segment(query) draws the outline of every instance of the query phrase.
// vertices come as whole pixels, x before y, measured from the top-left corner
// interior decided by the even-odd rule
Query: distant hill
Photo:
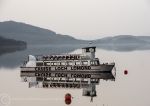
[[[56,44],[60,45],[61,44],[74,45],[85,44],[86,47],[90,41],[93,42],[94,45],[97,45],[100,47],[106,48],[111,46],[112,50],[114,47],[115,49],[119,46],[120,49],[122,47],[120,46],[127,47],[133,45],[137,47],[140,46],[141,48],[146,45],[146,49],[148,47],[149,49],[150,45],[150,36],[140,36],[124,35],[120,35],[112,37],[106,37],[101,39],[93,40],[80,40],[68,35],[64,35],[58,34],[56,32],[46,29],[45,29],[27,24],[13,21],[7,21],[3,22],[0,22],[0,35],[6,38],[12,39],[19,40],[27,42],[28,45],[33,45],[33,44],[37,45],[46,44],[50,44],[54,45]],[[99,46],[100,44],[101,46]]]
[[[150,36],[139,36],[125,35],[120,35],[112,37],[107,37],[100,39],[94,41],[95,44],[117,44],[115,45],[120,44],[124,45],[127,44],[149,44],[150,42]]]
[[[45,29],[38,27],[23,23],[12,21],[6,21],[4,22],[0,22],[0,34],[4,37],[17,40],[22,40],[28,43],[29,44],[67,44],[71,43],[72,44],[76,44],[81,43],[79,44],[86,43],[86,41],[76,39],[70,36],[66,35],[57,34],[53,31],[46,29]]]
[[[36,55],[45,54],[55,54],[68,53],[80,48],[87,46],[95,46],[98,48],[107,50],[122,51],[146,50],[150,50],[150,36],[139,36],[125,35],[121,35],[109,37],[107,37],[95,40],[80,40],[68,35],[62,35],[50,30],[38,27],[23,23],[12,21],[7,21],[3,22],[0,22],[0,67],[3,66],[16,66],[21,65],[22,61],[30,54]],[[8,55],[3,55],[6,53],[11,53]],[[90,45],[89,42],[93,42]],[[22,51],[20,52],[15,52],[17,51]]]
[[[0,36],[0,55],[6,53],[17,51],[20,50],[18,51],[26,49],[27,44],[26,43],[22,41],[18,41],[11,39],[7,39],[3,37]]]
[[[127,51],[142,50],[150,50],[150,36],[140,36],[124,35],[118,35],[120,36],[108,37],[107,37],[93,41],[94,44],[98,46],[97,47],[104,49],[110,50],[121,51]]]

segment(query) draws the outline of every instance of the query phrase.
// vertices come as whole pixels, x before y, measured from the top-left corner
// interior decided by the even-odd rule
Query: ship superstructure
[[[21,71],[20,75],[23,82],[27,82],[29,83],[29,87],[46,88],[83,88],[83,96],[89,96],[93,97],[97,95],[96,92],[96,85],[98,85],[100,81],[100,79],[107,80],[115,80],[115,70],[113,73],[113,68],[115,67],[115,63],[101,63],[98,58],[95,58],[96,47],[84,47],[86,48],[82,48],[82,54],[71,54],[51,55],[44,55],[36,56],[30,55],[29,54],[28,59],[21,67]]]

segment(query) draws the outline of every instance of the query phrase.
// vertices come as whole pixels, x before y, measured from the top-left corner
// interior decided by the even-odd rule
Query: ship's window
[[[80,78],[76,78],[76,81],[80,81]]]
[[[54,62],[54,66],[58,65],[57,62]]]
[[[70,66],[74,65],[72,61],[70,61],[69,60],[68,65],[72,65]]]
[[[77,55],[75,56],[75,60],[77,60],[81,57],[78,55]]]
[[[97,61],[99,60],[95,61],[95,65],[99,65],[99,61]]]
[[[67,79],[65,78],[61,78],[61,81],[65,81]]]
[[[54,62],[51,62],[52,67],[54,64]]]
[[[60,65],[60,62],[51,62],[51,65],[54,66]]]
[[[88,65],[88,61],[82,61],[82,65]]]
[[[59,62],[57,62],[57,65],[61,65],[61,63]]]
[[[37,61],[36,66],[43,66],[43,62],[38,62]]]
[[[50,66],[51,65],[50,62],[45,62],[44,65],[46,66]]]
[[[59,79],[55,77],[54,79],[55,81]]]
[[[65,62],[61,62],[61,65],[66,65],[66,63]]]
[[[95,65],[94,61],[91,61],[90,63],[91,65]]]
[[[80,65],[80,61],[76,61],[75,64],[76,65]]]
[[[91,79],[91,81],[94,81],[94,79]]]
[[[67,64],[67,65],[72,66],[73,64],[73,62],[72,61],[68,61]]]
[[[51,62],[52,67],[53,66],[56,66],[57,64],[57,62]]]
[[[98,60],[94,60],[96,61],[91,61],[90,64],[93,65],[99,65],[100,64]]]
[[[83,79],[84,81],[88,81],[88,79]]]
[[[98,80],[100,79],[96,79],[96,82],[100,81]]]
[[[47,63],[48,66],[52,65],[50,64],[52,63]]]
[[[67,78],[68,82],[73,82],[74,79],[73,78],[69,78],[68,80]]]
[[[53,78],[52,76],[50,79],[51,81],[55,79]]]

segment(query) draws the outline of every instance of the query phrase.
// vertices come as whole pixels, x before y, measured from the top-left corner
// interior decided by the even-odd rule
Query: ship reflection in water
[[[96,85],[97,95],[99,95],[95,98],[93,103],[90,103],[89,98],[90,97],[82,97],[82,90],[80,89],[55,89],[31,88],[29,89],[27,83],[22,83],[20,80],[20,68],[0,68],[0,85],[1,83],[0,93],[9,95],[7,100],[10,100],[10,106],[31,106],[52,105],[59,106],[66,105],[64,102],[64,95],[69,92],[73,97],[72,102],[70,105],[75,106],[79,105],[92,106],[103,106],[103,104],[106,106],[142,106],[149,106],[150,104],[149,97],[150,99],[150,90],[149,92],[150,87],[149,83],[150,79],[149,75],[150,75],[149,61],[150,59],[150,51],[142,51],[126,52],[122,52],[108,51],[97,49],[96,55],[102,63],[115,61],[117,69],[116,74],[116,78],[115,82],[101,80],[99,85]],[[4,106],[2,100],[3,102],[3,95],[0,95],[0,105]],[[124,72],[125,68],[129,73],[126,75],[124,75]],[[81,53],[81,50],[77,50],[72,53]]]
[[[115,63],[100,63],[99,59],[95,57],[96,47],[94,46],[92,47],[88,47],[82,48],[82,54],[69,54],[49,55],[41,55],[36,56],[30,55],[28,56],[28,60],[24,62],[23,66],[19,67],[21,68],[20,74],[22,81],[23,82],[27,82],[29,83],[29,87],[44,88],[83,88],[83,92],[82,95],[91,97],[91,102],[93,102],[93,97],[97,97],[96,90],[96,85],[99,85],[99,83],[101,79],[106,80],[115,80],[115,76],[112,73],[113,68],[115,67]]]

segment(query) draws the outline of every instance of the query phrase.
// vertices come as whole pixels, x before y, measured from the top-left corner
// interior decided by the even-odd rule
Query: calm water
[[[82,89],[77,90],[67,89],[52,89],[32,88],[28,89],[28,84],[26,83],[20,82],[19,72],[19,68],[18,67],[14,68],[0,68],[0,106],[5,106],[4,103],[8,103],[9,100],[10,106],[42,106],[40,105],[47,106],[49,105],[54,106],[66,106],[64,102],[64,96],[67,92],[71,93],[73,97],[74,97],[71,106],[104,106],[150,106],[150,100],[149,102],[150,94],[150,76],[149,78],[150,73],[150,69],[149,65],[150,61],[150,51],[144,51],[122,52],[108,51],[97,49],[96,56],[97,57],[99,58],[101,62],[110,62],[115,61],[116,63],[117,72],[116,81],[105,81],[101,80],[100,85],[97,86],[97,95],[99,95],[95,98],[93,103],[90,102],[90,98],[82,96]],[[129,72],[128,76],[123,74],[123,73],[126,68]],[[72,53],[81,53],[81,50],[76,50]],[[8,54],[0,58],[5,58],[3,57],[10,55],[14,55],[12,54]],[[21,52],[18,52],[18,56],[22,57],[21,56]],[[13,61],[9,60],[10,64],[11,63],[16,60],[11,59]],[[3,97],[7,97],[8,98],[3,99]]]
[[[18,67],[16,66],[21,65],[22,62],[26,59],[27,59],[27,56],[31,54],[34,55],[49,54],[53,54],[66,53],[71,52],[77,49],[78,48],[80,48],[78,47],[83,45],[77,45],[79,46],[73,45],[75,46],[63,45],[28,45],[27,49],[22,51],[10,53],[7,53],[3,55],[0,55],[0,67]]]

